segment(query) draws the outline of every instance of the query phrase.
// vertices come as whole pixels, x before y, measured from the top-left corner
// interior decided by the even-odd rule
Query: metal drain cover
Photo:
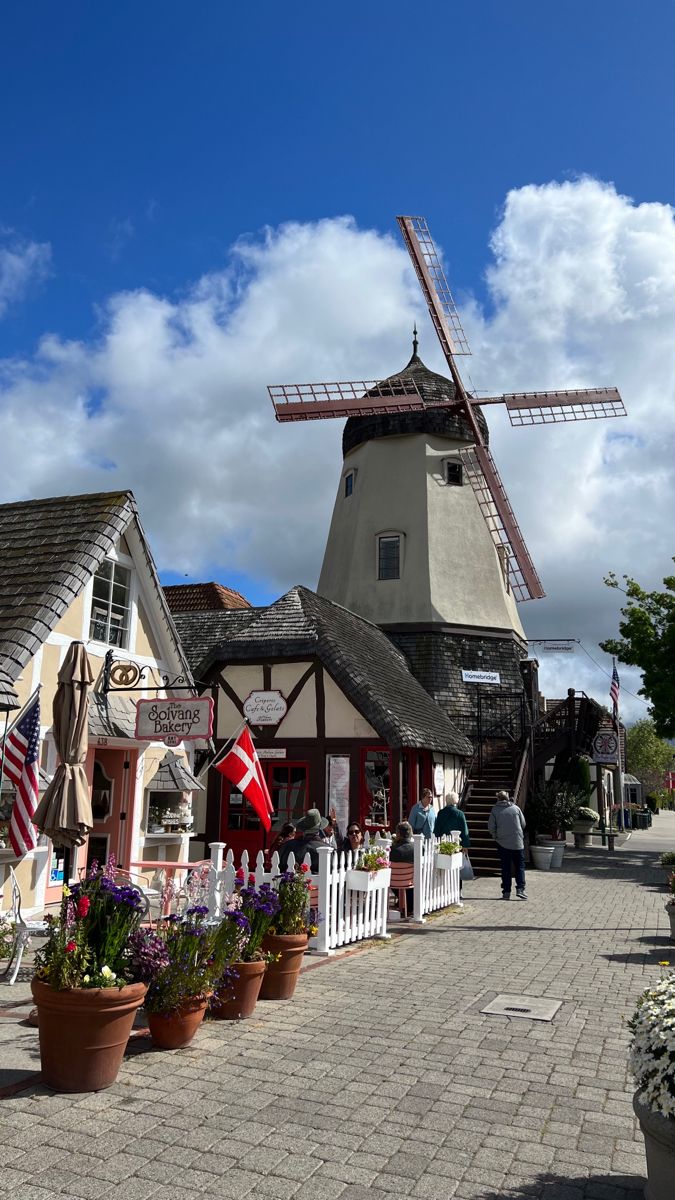
[[[484,1014],[528,1019],[548,1022],[552,1020],[562,1005],[560,1001],[522,995],[500,994],[485,1007],[480,1010]]]

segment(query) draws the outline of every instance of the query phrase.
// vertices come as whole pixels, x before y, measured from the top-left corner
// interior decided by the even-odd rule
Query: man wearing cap
[[[280,867],[283,872],[287,870],[289,855],[293,853],[297,866],[303,863],[306,854],[310,853],[311,870],[314,874],[318,873],[318,859],[317,848],[327,844],[321,833],[329,823],[316,808],[311,808],[304,816],[296,822],[296,836],[283,845],[280,852]]]

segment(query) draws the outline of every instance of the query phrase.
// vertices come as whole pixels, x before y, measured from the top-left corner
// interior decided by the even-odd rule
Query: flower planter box
[[[451,855],[447,854],[442,854],[437,852],[435,855],[435,869],[440,870],[461,870],[463,856],[461,852],[456,853]]]
[[[346,871],[346,887],[352,890],[368,893],[389,888],[391,879],[391,868],[383,868],[379,870],[369,871],[353,868]]]
[[[638,1091],[634,1097],[633,1106],[644,1138],[648,1179],[645,1195],[649,1200],[672,1200],[675,1175],[675,1119],[667,1117],[653,1111],[642,1102],[642,1093]]]
[[[71,989],[60,991],[33,977],[31,988],[38,1012],[42,1083],[56,1092],[92,1092],[108,1088],[115,1083],[137,1011],[142,1004],[147,990],[145,984],[137,983],[118,988]]]

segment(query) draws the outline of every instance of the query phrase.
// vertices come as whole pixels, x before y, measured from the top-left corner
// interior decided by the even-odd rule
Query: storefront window
[[[286,764],[271,767],[269,782],[270,794],[276,816],[275,820],[280,824],[290,822],[294,823],[303,816],[307,808],[308,776],[307,766],[303,764],[294,765]]]
[[[368,749],[362,753],[362,820],[368,826],[388,826],[390,821],[391,763],[391,755],[388,750]]]

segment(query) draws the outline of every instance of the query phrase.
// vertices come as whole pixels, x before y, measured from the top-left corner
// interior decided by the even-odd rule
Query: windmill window
[[[354,472],[349,472],[345,477],[344,488],[344,492],[345,498],[349,497],[353,494],[354,486]]]
[[[387,535],[378,537],[378,580],[400,579],[400,550],[400,535]]]
[[[109,560],[105,560],[93,578],[92,604],[89,636],[92,640],[123,648],[128,646],[130,620],[130,591],[131,571]]]
[[[454,460],[447,460],[445,465],[446,467],[446,483],[451,486],[463,486],[463,468],[461,463]]]

